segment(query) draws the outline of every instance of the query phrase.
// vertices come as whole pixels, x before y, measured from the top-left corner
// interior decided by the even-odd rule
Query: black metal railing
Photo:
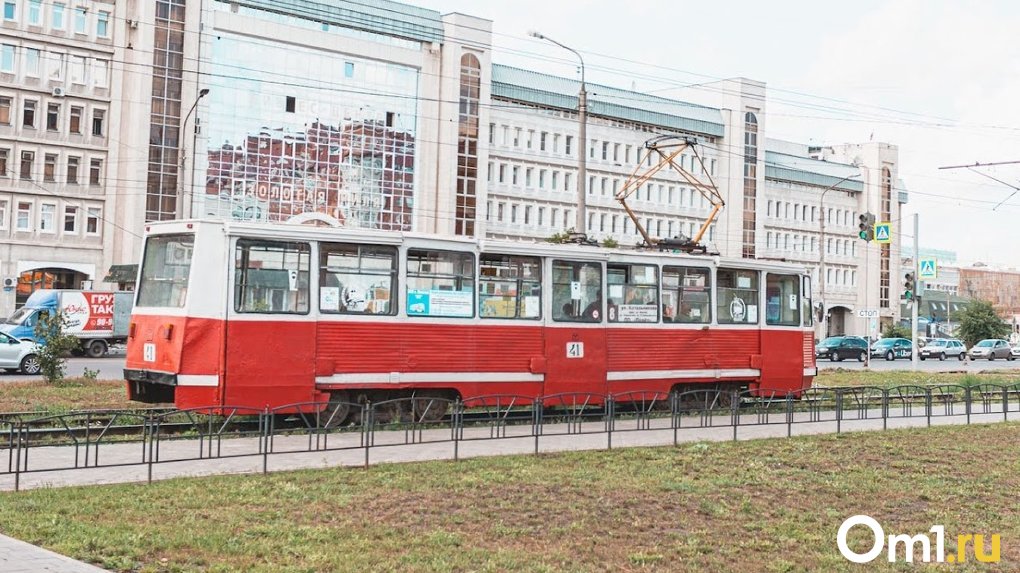
[[[633,391],[613,394],[564,393],[536,398],[516,395],[489,395],[459,399],[414,396],[371,403],[307,402],[260,410],[241,406],[172,410],[85,411],[34,416],[30,413],[0,414],[0,450],[6,450],[6,467],[0,465],[0,486],[20,490],[24,474],[125,467],[119,479],[153,481],[155,469],[170,464],[218,460],[218,466],[203,466],[199,473],[269,471],[271,458],[311,456],[328,465],[364,465],[394,459],[460,458],[495,453],[539,453],[545,450],[611,448],[620,446],[677,444],[683,439],[740,439],[740,430],[757,432],[744,437],[793,435],[796,427],[813,425],[816,432],[941,424],[1008,421],[1011,413],[1020,412],[1020,385],[976,385],[816,387],[797,394],[768,391],[691,390],[680,393]],[[386,451],[402,447],[416,447],[414,453],[387,457]],[[282,467],[308,467],[299,460]],[[491,447],[494,441],[502,442],[498,450]]]

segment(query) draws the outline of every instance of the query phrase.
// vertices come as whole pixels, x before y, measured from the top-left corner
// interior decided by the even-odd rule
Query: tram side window
[[[528,319],[541,319],[541,259],[537,257],[516,256],[492,254],[482,254],[480,258],[479,273],[479,315],[483,318]]]
[[[323,243],[320,247],[320,311],[326,313],[365,314],[394,314],[396,309],[392,297],[396,283],[398,253],[396,248],[387,246],[329,243]]]
[[[701,324],[707,324],[711,322],[711,274],[709,268],[693,267],[681,267],[665,266],[663,270],[663,322],[673,321],[678,323]]]
[[[174,307],[181,308],[185,304],[195,239],[192,234],[182,235],[155,235],[148,238],[145,244],[141,281],[138,290],[138,307]]]
[[[553,260],[553,281],[552,308],[554,321],[563,322],[602,322],[602,284],[601,265],[597,263]]]
[[[455,317],[470,318],[474,316],[474,258],[472,254],[457,252],[417,249],[409,249],[407,255],[407,316]]]
[[[802,276],[802,282],[801,299],[802,317],[804,326],[812,326],[814,323],[813,302],[811,295],[812,291],[811,284],[811,278],[808,276]]]
[[[796,275],[783,275],[768,273],[766,279],[766,324],[771,325],[794,326],[800,326],[801,299],[799,289],[800,277]]]
[[[717,290],[718,294],[717,309],[717,319],[720,324],[758,324],[759,277],[756,271],[730,269],[718,269],[717,274]]]
[[[659,317],[658,268],[654,265],[608,265],[607,270],[608,296],[607,301],[607,313],[609,322],[657,322]]]
[[[310,248],[308,243],[241,239],[237,243],[235,254],[235,311],[249,313],[305,314],[309,311],[309,290]]]

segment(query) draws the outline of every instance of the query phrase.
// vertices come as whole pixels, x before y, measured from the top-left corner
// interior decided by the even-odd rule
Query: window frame
[[[476,294],[477,284],[477,258],[475,253],[468,251],[461,251],[449,249],[438,249],[426,246],[406,248],[403,258],[405,265],[406,280],[405,299],[405,313],[410,318],[436,318],[471,319],[475,318],[477,310]],[[431,314],[431,300],[432,292],[437,290],[443,292],[470,293],[470,314],[465,315]],[[430,271],[426,274],[420,270],[423,263],[430,263],[440,262],[427,257],[423,259],[416,258],[412,263],[412,253],[429,253],[439,255],[452,255],[460,258],[460,262],[453,261],[454,265],[464,266],[466,260],[471,271],[470,278],[463,274],[447,274]],[[421,302],[411,302],[412,290],[419,294],[422,289],[411,288],[417,279],[446,280],[452,279],[455,283],[455,288],[449,290],[441,289],[428,289],[429,303],[428,310],[424,312],[413,310]],[[464,282],[471,282],[467,289]],[[411,271],[416,265],[418,270]]]
[[[741,268],[719,267],[716,271],[715,283],[714,287],[716,292],[715,307],[715,317],[717,324],[727,325],[757,326],[761,324],[761,315],[759,305],[761,294],[761,271]],[[754,295],[748,302],[741,298],[744,307],[743,312],[744,320],[738,321],[732,318],[732,308],[735,297],[726,302],[729,312],[729,319],[724,316],[721,305],[724,299],[723,292],[724,288],[727,291],[753,291]],[[722,275],[726,273],[733,273],[733,286],[722,287],[723,281]],[[751,286],[745,287],[740,286],[740,278],[752,278]]]
[[[659,323],[661,318],[661,293],[660,288],[661,270],[657,264],[649,263],[609,263],[606,268],[606,284],[608,293],[606,297],[607,311],[607,321],[614,324],[623,323]],[[646,302],[634,303],[628,300],[631,296],[641,294],[644,301],[648,290],[654,290],[654,300],[650,303]],[[640,316],[646,313],[648,305],[652,307],[654,311],[651,316]],[[648,283],[647,268],[654,270],[652,280]],[[623,282],[613,283],[614,277],[619,277],[622,272]],[[623,319],[624,309],[628,315],[632,314],[635,316]],[[638,267],[643,268],[643,272],[639,274],[634,272]],[[614,287],[619,287],[619,295],[614,291]],[[643,278],[644,282],[639,282],[637,278]]]
[[[235,314],[290,315],[308,315],[311,311],[311,287],[310,283],[311,273],[311,258],[312,254],[311,243],[306,241],[295,241],[241,237],[236,240],[233,247],[233,274],[231,278],[234,302],[232,307]],[[279,270],[289,273],[291,269],[286,268],[286,254],[297,254],[298,259],[297,274],[295,282],[295,310],[251,309],[247,308],[244,299],[245,289],[250,285],[239,283],[239,276],[242,270]],[[284,254],[283,268],[277,269],[267,269],[263,267],[242,267],[240,257],[243,249],[247,248],[250,252],[251,247],[262,247],[268,249],[263,252],[278,252],[268,250],[272,248],[279,248]],[[305,270],[304,285],[302,290],[301,261],[303,253],[307,264]],[[301,295],[303,289],[305,308],[301,310]],[[266,288],[270,292],[275,289]]]
[[[542,308],[543,298],[543,257],[529,255],[513,255],[501,253],[479,253],[478,266],[478,315],[481,319],[541,321],[543,316]],[[514,316],[487,315],[483,310],[487,300],[513,298]],[[538,299],[535,307],[537,314],[533,316],[527,316],[522,312],[527,306],[526,299],[534,295],[536,285],[538,293]],[[512,283],[515,290],[504,295],[495,293],[500,283]],[[538,277],[527,277],[525,264],[530,264]],[[493,285],[492,293],[483,292],[489,283]],[[498,274],[485,276],[486,270],[490,268]],[[505,269],[514,272],[508,272],[506,277],[499,276],[500,272]],[[508,263],[513,266],[504,265],[499,267],[498,263]]]
[[[600,324],[604,323],[604,297],[601,293],[605,287],[605,267],[603,262],[587,260],[551,259],[550,263],[552,271],[552,275],[549,280],[552,288],[550,296],[552,304],[552,321],[562,323]],[[586,290],[590,290],[591,286],[581,283],[580,279],[581,269],[595,267],[598,271],[598,280],[595,299],[589,302],[582,311],[580,306],[585,302]],[[571,271],[570,281],[565,283],[560,281],[557,275],[557,268],[569,264]],[[572,282],[580,282],[581,298],[574,299],[572,295]],[[567,286],[568,298],[564,298],[557,293],[558,287]],[[576,313],[576,317],[561,311],[568,303],[572,306],[571,312]],[[599,313],[593,316],[590,311],[597,302],[595,309]],[[578,304],[574,305],[573,300],[578,300]],[[564,299],[569,302],[563,303]]]
[[[793,273],[765,272],[765,326],[801,327],[802,321],[802,309],[803,303],[801,290],[803,283],[799,274]],[[796,300],[794,308],[790,309],[784,299],[783,286],[784,282],[791,282],[796,290]],[[770,307],[770,299],[771,289],[779,287],[778,302],[778,316],[774,319]],[[783,319],[784,314],[792,310],[796,314],[791,318]]]
[[[396,316],[399,306],[399,272],[400,254],[397,247],[390,245],[335,242],[319,242],[318,266],[319,274],[319,313],[334,315],[380,316]],[[343,289],[324,284],[328,277],[340,274],[352,274],[360,276],[377,277],[389,277],[390,281],[389,290],[388,308],[386,312],[369,312],[366,304],[366,310],[351,310],[344,307],[344,296]],[[327,264],[329,255],[338,252],[337,247],[355,248],[358,261],[358,267],[337,267],[338,271],[331,271]],[[378,253],[388,251],[391,256],[391,266],[389,271],[385,272],[380,269],[366,269],[362,266],[362,262],[370,253],[364,251],[374,250]],[[333,310],[323,307],[325,288],[338,288],[337,297],[337,309]]]
[[[673,315],[671,322],[677,324],[707,325],[712,323],[715,310],[714,278],[711,267],[707,266],[687,265],[679,264],[675,265],[662,265],[662,281],[661,298],[666,299],[667,288],[671,298],[675,297],[675,306],[670,307]],[[686,299],[687,291],[694,292],[702,291],[707,297],[707,302],[698,302],[697,310],[700,315],[697,319],[691,320],[694,308]],[[688,271],[694,271],[691,276],[704,276],[706,284],[701,287],[694,285],[685,285],[684,282],[689,274]],[[677,277],[677,285],[667,287],[666,278],[675,273]],[[684,304],[689,305],[690,309],[685,311]],[[664,317],[663,322],[667,322]]]

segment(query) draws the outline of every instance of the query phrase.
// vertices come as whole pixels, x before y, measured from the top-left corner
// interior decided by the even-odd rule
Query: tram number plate
[[[583,342],[568,342],[566,346],[566,358],[584,358],[584,346]]]
[[[143,357],[144,361],[149,362],[155,362],[156,358],[156,347],[154,343],[145,343],[143,347]]]

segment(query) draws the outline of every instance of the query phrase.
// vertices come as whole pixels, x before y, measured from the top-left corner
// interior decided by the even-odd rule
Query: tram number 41
[[[143,360],[147,362],[155,362],[156,358],[156,348],[154,343],[145,343],[143,346]]]
[[[584,358],[584,346],[583,342],[568,342],[566,345],[566,354],[567,358]]]

